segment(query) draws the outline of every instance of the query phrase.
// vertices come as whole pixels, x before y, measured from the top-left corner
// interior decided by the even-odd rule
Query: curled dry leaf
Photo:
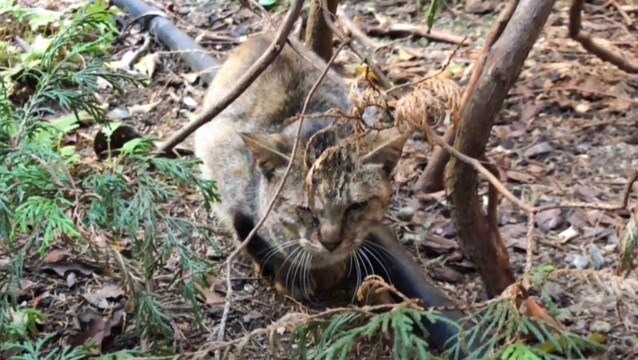
[[[83,313],[78,316],[82,322],[88,322],[87,328],[76,336],[71,342],[73,346],[79,346],[89,343],[93,343],[99,346],[94,351],[95,354],[99,354],[105,342],[112,334],[114,329],[121,327],[127,314],[122,310],[118,310],[111,313],[110,316],[105,316],[89,311]]]
[[[150,77],[154,74],[157,61],[159,60],[159,53],[154,53],[152,54],[148,54],[142,57],[133,67],[136,70],[142,74]]]
[[[117,301],[124,295],[124,291],[117,285],[109,284],[91,293],[84,294],[83,297],[89,303],[97,308],[105,310],[106,309],[112,309],[117,307]]]
[[[70,255],[60,250],[53,250],[47,254],[43,260],[42,270],[51,271],[62,277],[66,277],[67,272],[71,271],[77,273],[87,276],[89,276],[95,273],[101,273],[99,267],[76,259],[72,259]]]
[[[423,130],[439,124],[447,117],[451,116],[453,121],[456,122],[461,96],[461,89],[454,81],[437,77],[433,77],[424,81],[416,86],[414,91],[404,96],[396,102],[396,126],[400,129],[405,128]]]
[[[537,144],[536,144],[525,150],[524,155],[525,157],[529,158],[533,158],[551,153],[554,150],[552,146],[547,142],[542,142]]]

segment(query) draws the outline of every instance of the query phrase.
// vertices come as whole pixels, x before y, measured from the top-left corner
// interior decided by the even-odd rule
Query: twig
[[[212,119],[225,109],[246,90],[246,89],[274,60],[282,50],[303,5],[303,0],[295,0],[291,6],[275,39],[264,54],[255,62],[237,82],[237,84],[224,96],[197,116],[189,123],[173,135],[165,142],[158,147],[156,153],[164,153],[170,150],[185,139],[197,129]]]
[[[227,287],[226,301],[219,327],[218,339],[223,342],[225,326],[229,315],[233,292],[231,278],[232,268],[231,266],[234,259],[242,249],[246,247],[249,242],[253,239],[269,215],[273,208],[275,203],[278,199],[293,166],[293,160],[296,156],[300,141],[304,119],[309,103],[316,90],[321,83],[328,72],[336,57],[347,43],[342,43],[335,52],[322,73],[310,90],[306,98],[301,111],[299,123],[289,162],[284,174],[278,187],[264,214],[259,221],[243,241],[230,255],[227,260],[227,277],[226,281]],[[299,3],[304,3],[298,0]]]
[[[415,81],[403,84],[398,85],[391,88],[386,91],[386,94],[392,93],[400,89],[410,86],[415,86],[428,80],[436,77],[443,73],[449,66],[452,60],[460,48],[462,44],[458,44],[447,59],[446,61],[439,71],[429,76],[424,77]]]
[[[627,208],[634,183],[638,182],[638,171],[634,172],[630,177],[625,187],[621,201],[615,204],[584,203],[576,202],[569,202],[560,204],[540,206],[532,206],[517,197],[504,187],[502,182],[499,180],[478,160],[461,153],[428,128],[427,133],[428,137],[455,157],[461,161],[473,167],[476,171],[485,176],[489,183],[500,193],[511,202],[528,214],[526,260],[525,273],[530,272],[532,265],[532,257],[535,250],[536,241],[533,235],[535,216],[539,213],[553,209],[562,208],[582,208],[612,211],[618,211]]]
[[[440,31],[429,30],[426,26],[422,26],[405,23],[396,23],[394,24],[389,24],[381,25],[369,28],[367,32],[369,33],[385,35],[390,35],[394,34],[399,35],[411,34],[423,37],[433,41],[449,43],[453,44],[470,45],[472,42],[465,37]]]
[[[497,190],[518,207],[529,213],[533,211],[533,207],[518,198],[508,190],[505,187],[489,170],[482,165],[480,161],[461,153],[454,148],[430,129],[428,128],[428,137],[432,139],[437,144],[445,149],[454,156],[460,160],[471,166],[485,177]]]
[[[616,9],[623,19],[627,27],[631,27],[633,24],[633,20],[631,17],[616,0],[610,0],[610,4]]]
[[[333,33],[335,35],[340,39],[342,43],[348,43],[350,49],[362,62],[366,63],[375,74],[379,80],[382,86],[387,89],[392,87],[392,83],[372,59],[369,59],[366,57],[355,47],[352,44],[351,38],[345,35],[334,23],[333,16],[336,17],[336,14],[330,14],[327,10],[326,4],[326,0],[321,0],[324,11],[324,15],[326,23]]]
[[[584,0],[572,0],[569,11],[569,36],[581,44],[584,49],[595,55],[602,60],[610,63],[616,66],[620,69],[628,73],[638,73],[638,60],[630,58],[629,56],[618,49],[606,43],[601,39],[593,37],[588,33],[581,31],[582,23],[582,12],[584,4]]]
[[[340,8],[337,11],[338,22],[342,24],[350,33],[352,37],[356,40],[362,45],[370,49],[375,50],[383,46],[383,45],[374,39],[371,38],[357,26],[354,23]]]

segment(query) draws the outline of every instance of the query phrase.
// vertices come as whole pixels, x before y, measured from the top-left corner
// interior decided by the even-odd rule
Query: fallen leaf
[[[575,238],[579,235],[579,232],[572,226],[569,227],[569,228],[565,230],[558,234],[559,239],[561,244],[564,244]]]
[[[464,277],[461,273],[447,266],[442,266],[444,267],[439,267],[433,268],[431,272],[432,278],[438,281],[442,281],[450,283],[458,283],[462,281]]]
[[[135,105],[128,107],[128,111],[132,114],[144,113],[148,113],[154,110],[157,105],[159,105],[162,101],[160,100],[154,101],[156,102],[145,104],[141,104]]]
[[[126,314],[123,310],[117,310],[110,316],[105,316],[89,311],[82,313],[78,317],[81,321],[88,324],[87,328],[70,341],[73,346],[78,346],[90,343],[96,344],[97,348],[93,350],[95,354],[99,354],[107,339],[112,335],[113,330],[122,327]]]
[[[204,297],[204,302],[207,304],[212,305],[216,305],[225,304],[226,299],[222,297],[212,290],[208,288],[204,288],[204,287],[197,283],[195,283],[195,287],[198,292]]]
[[[525,149],[524,156],[528,158],[533,158],[538,156],[545,155],[553,151],[554,150],[552,146],[547,142],[542,142],[532,146],[526,150]]]
[[[534,183],[538,180],[537,177],[532,175],[525,172],[518,171],[512,170],[510,170],[505,172],[505,176],[509,179],[522,183]]]
[[[151,78],[154,73],[156,64],[159,59],[159,53],[151,53],[153,54],[148,54],[142,57],[133,67],[136,70],[142,74],[143,74]]]
[[[406,61],[411,60],[415,58],[414,54],[408,52],[404,49],[400,47],[401,48],[398,48],[397,52],[399,60],[404,61]]]
[[[586,113],[591,110],[592,106],[591,107],[591,103],[586,102],[582,102],[577,105],[576,105],[574,110],[578,113],[582,114]]]
[[[106,309],[114,309],[117,305],[116,303],[118,299],[124,295],[124,292],[118,285],[110,284],[102,287],[94,292],[81,295],[85,300],[97,308],[105,310]]]
[[[66,259],[69,255],[64,252],[56,249],[57,250],[53,250],[46,254],[43,260],[45,263],[50,264],[57,263],[62,261]]]
[[[545,211],[539,213],[536,218],[536,223],[541,230],[545,232],[556,229],[562,225],[564,221],[560,209],[553,209]]]
[[[94,273],[101,273],[100,268],[98,267],[76,259],[72,259],[69,255],[62,251],[58,250],[53,250],[46,255],[43,260],[42,270],[52,271],[62,277],[66,278],[66,273],[70,271],[76,272],[86,276],[90,276]]]

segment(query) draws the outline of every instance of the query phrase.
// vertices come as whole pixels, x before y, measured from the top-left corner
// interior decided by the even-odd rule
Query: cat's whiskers
[[[304,282],[303,280],[304,288],[304,294],[307,298],[311,297],[309,295],[308,289],[310,288],[311,282],[310,284],[311,278],[311,272],[310,274],[311,269],[312,257],[313,257],[311,253],[306,252],[306,259],[304,263]]]
[[[356,250],[364,261],[365,259],[364,266],[366,270],[366,276],[367,276],[374,273],[374,267],[372,263],[367,255],[363,250],[364,249],[360,248]],[[370,267],[370,273],[368,273],[367,268],[365,265],[367,263]]]
[[[285,284],[284,284],[287,289],[289,288],[288,283],[289,285],[289,279],[291,271],[296,265],[295,261],[296,257],[304,250],[300,247],[299,247],[290,252],[286,258],[283,263],[285,265],[292,256],[293,259],[294,260],[290,262],[291,265],[287,267],[287,271],[285,280]]]
[[[280,244],[277,244],[266,253],[266,257],[263,263],[263,265],[267,264],[270,259],[275,255],[279,252],[280,252],[295,245],[298,243],[294,240],[290,240]]]
[[[361,251],[370,255],[380,266],[385,274],[387,278],[387,281],[391,281],[391,278],[388,270],[385,264],[385,263],[381,257],[377,256],[376,251],[374,248],[369,247],[364,243],[362,247],[361,246]]]
[[[359,259],[357,255],[357,252],[353,252],[351,255],[354,262],[356,274],[356,282],[355,291],[353,295],[353,297],[351,301],[352,303],[356,299],[356,295],[361,284],[361,279],[362,281],[361,274],[361,269],[359,263]]]
[[[378,254],[386,254],[391,257],[396,261],[400,261],[402,260],[391,251],[380,245],[373,242],[366,242],[365,244],[371,247],[369,248],[371,249],[375,248],[374,249],[378,251]]]

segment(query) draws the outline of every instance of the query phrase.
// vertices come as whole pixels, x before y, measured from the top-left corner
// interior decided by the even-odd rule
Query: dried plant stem
[[[342,43],[330,59],[322,73],[308,93],[299,116],[299,120],[298,127],[289,162],[284,174],[279,185],[264,214],[246,238],[229,256],[227,260],[226,269],[227,274],[226,283],[227,288],[226,301],[220,323],[218,337],[219,341],[223,341],[224,337],[225,326],[227,322],[233,295],[232,284],[232,269],[231,265],[235,258],[247,245],[256,235],[273,209],[275,203],[280,195],[284,185],[291,171],[293,165],[293,161],[298,151],[305,114],[311,99],[317,89],[327,74],[336,57],[347,43]]]
[[[247,87],[251,83],[257,78],[278,55],[282,50],[292,29],[294,23],[298,17],[304,2],[303,0],[296,0],[291,6],[275,39],[266,52],[259,58],[255,64],[251,66],[238,83],[227,95],[205,111],[196,119],[178,133],[171,137],[163,146],[159,151],[163,152],[180,142],[193,131],[211,119],[224,109],[233,101],[240,96]],[[230,305],[233,292],[231,278],[231,263],[236,256],[255,235],[256,232],[265,220],[272,207],[277,196],[275,196],[271,202],[265,215],[251,232],[241,245],[232,252],[227,260],[227,298],[220,323],[218,333],[218,339],[223,340],[225,332],[225,328],[230,310]],[[290,163],[276,194],[278,194],[283,186],[291,166]],[[296,139],[292,152],[296,151],[298,140]]]

